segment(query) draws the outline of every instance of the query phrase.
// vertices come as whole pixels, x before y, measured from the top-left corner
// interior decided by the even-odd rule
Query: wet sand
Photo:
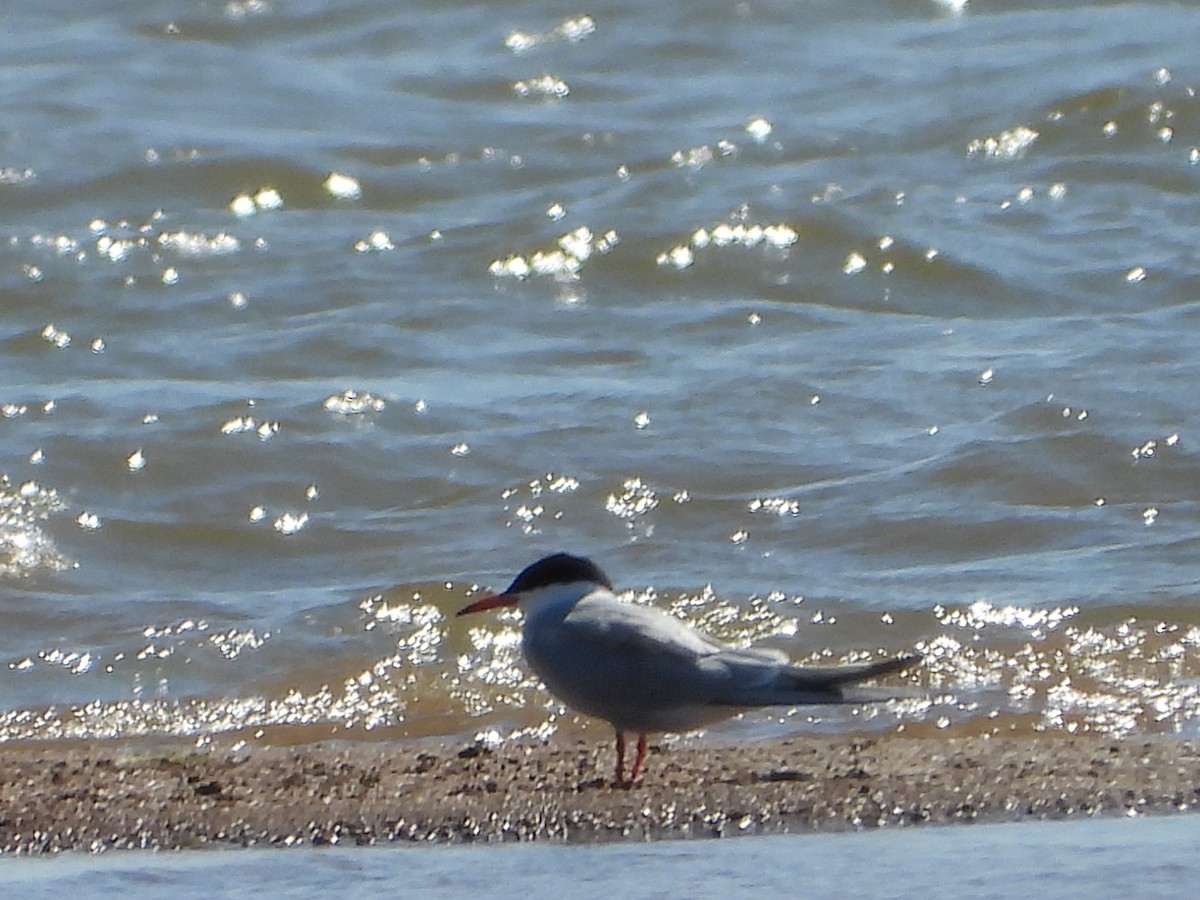
[[[48,746],[0,746],[0,853],[40,853],[74,849],[370,843],[392,841],[455,842],[539,839],[571,842],[837,830],[915,824],[1188,811],[1200,803],[1200,742],[1162,736],[1116,739],[1099,736],[925,737],[843,735],[795,738],[737,746],[698,742],[651,749],[646,777],[633,787],[612,786],[612,746],[568,741],[486,748],[456,743],[336,743],[226,751],[137,750],[105,744],[70,750]]]

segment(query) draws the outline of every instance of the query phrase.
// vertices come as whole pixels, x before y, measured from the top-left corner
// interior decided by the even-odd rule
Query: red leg
[[[632,782],[636,780],[644,762],[647,750],[647,735],[643,733],[639,735],[636,747],[636,752],[631,772],[630,781]]]
[[[624,761],[626,746],[624,733],[616,729],[616,754],[617,758],[616,765],[616,784],[620,785],[624,783]]]

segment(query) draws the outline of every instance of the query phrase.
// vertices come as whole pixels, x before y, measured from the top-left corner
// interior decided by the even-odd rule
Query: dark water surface
[[[1044,900],[1070,900],[1077,897],[1192,897],[1200,866],[1195,853],[1200,817],[940,827],[859,833],[586,846],[536,845],[477,847],[207,851],[155,854],[66,855],[53,859],[10,859],[0,866],[0,882],[13,896],[58,898],[70,892],[113,893],[135,900],[170,895],[176,898],[329,896],[353,898],[399,893],[407,897],[479,896],[517,898],[565,893],[578,898],[737,896],[748,890],[771,896],[796,895],[814,898],[883,898],[955,895],[982,898],[1040,897]]]
[[[730,639],[761,639],[806,660],[923,648],[928,698],[860,712],[775,711],[722,727],[753,738],[804,729],[1199,731],[1197,427],[1200,368],[1198,9],[1194,4],[837,2],[552,3],[72,2],[45,0],[0,13],[0,558],[0,740],[160,737],[303,740],[328,736],[541,735],[588,728],[554,704],[520,666],[515,619],[450,619],[474,584],[499,586],[537,555],[564,548],[593,555],[621,585]]]

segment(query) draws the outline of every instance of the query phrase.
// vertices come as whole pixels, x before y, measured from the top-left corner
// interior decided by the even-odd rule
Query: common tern
[[[552,693],[575,711],[608,721],[616,731],[616,783],[635,782],[646,758],[647,733],[691,731],[756,707],[851,703],[888,699],[889,694],[857,695],[845,690],[861,681],[903,670],[920,662],[920,655],[910,654],[872,663],[818,667],[793,665],[781,650],[733,647],[701,632],[660,609],[619,600],[608,576],[591,560],[559,552],[536,561],[519,573],[506,590],[479,598],[459,611],[459,615],[515,605],[523,614],[522,647],[525,660]],[[638,735],[629,782],[624,782],[625,733]]]

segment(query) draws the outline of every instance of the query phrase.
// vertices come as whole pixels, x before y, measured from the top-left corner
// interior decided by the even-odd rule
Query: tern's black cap
[[[599,567],[589,559],[564,553],[556,553],[532,563],[519,573],[504,594],[517,594],[552,585],[589,581],[603,586],[612,591],[613,587],[609,579]]]

